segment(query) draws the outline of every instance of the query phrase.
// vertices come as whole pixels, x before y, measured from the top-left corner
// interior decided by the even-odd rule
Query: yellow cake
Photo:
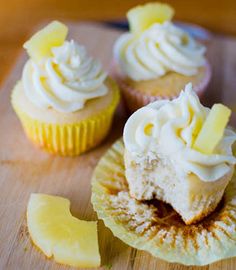
[[[236,177],[235,173],[225,190],[224,198],[213,213],[197,223],[196,224],[186,225],[176,211],[169,205],[163,202],[157,200],[145,201],[136,200],[130,196],[129,187],[125,174],[124,154],[125,148],[121,138],[103,155],[94,172],[92,182],[92,200],[93,206],[97,213],[99,218],[103,220],[106,226],[112,231],[115,236],[119,238],[127,244],[142,251],[146,251],[154,256],[172,263],[178,263],[186,265],[206,265],[227,258],[236,256],[236,247],[235,243],[236,235]]]
[[[218,131],[221,137],[219,137],[212,132],[207,135],[207,128],[210,124],[203,128],[208,116],[213,115],[213,120],[215,113],[209,113],[209,109],[203,106],[189,84],[177,99],[170,101],[157,101],[136,111],[128,120],[124,129],[125,157],[124,155],[126,177],[129,184],[130,195],[137,200],[151,200],[155,198],[170,204],[182,218],[186,224],[190,224],[198,222],[215,210],[222,198],[225,189],[232,177],[236,160],[232,153],[231,147],[236,138],[236,134],[228,128],[224,129],[224,125],[217,130],[217,125],[213,130],[217,135]],[[200,142],[203,146],[201,151],[194,146],[202,126],[207,144],[211,143],[211,136],[214,148],[212,153],[204,153],[204,142]],[[216,123],[220,123],[220,114],[215,119]],[[227,124],[228,118],[222,118],[223,124]],[[215,135],[218,139],[214,140]]]
[[[78,155],[98,145],[107,135],[111,126],[113,115],[119,100],[119,91],[116,84],[102,69],[100,62],[90,57],[87,53],[85,48],[72,40],[70,41],[65,40],[67,33],[67,26],[55,21],[48,25],[43,29],[38,32],[28,41],[24,45],[30,57],[24,67],[21,80],[16,85],[12,94],[12,105],[22,124],[26,134],[33,143],[52,153],[67,156],[71,156]]]
[[[130,31],[121,35],[114,45],[114,53],[113,74],[121,88],[128,108],[133,111],[149,103],[159,99],[172,99],[177,97],[185,85],[190,82],[193,84],[194,91],[201,97],[208,84],[211,76],[211,69],[209,64],[205,57],[206,48],[187,33],[172,22],[173,9],[167,5],[156,2],[135,7],[129,11],[127,15],[130,27]]]

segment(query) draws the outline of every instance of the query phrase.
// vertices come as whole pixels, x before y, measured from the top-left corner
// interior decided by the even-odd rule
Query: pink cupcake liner
[[[121,90],[124,101],[128,109],[132,112],[148,104],[157,100],[169,99],[170,100],[174,99],[178,97],[178,95],[160,95],[160,94],[156,96],[154,95],[150,95],[141,93],[127,84],[118,73],[117,69],[116,68],[116,64],[113,62],[111,66],[111,75],[117,82]],[[205,66],[206,68],[205,75],[202,81],[198,84],[193,87],[193,89],[197,94],[200,99],[202,97],[209,84],[212,74],[211,66],[210,66],[209,62],[206,62]]]

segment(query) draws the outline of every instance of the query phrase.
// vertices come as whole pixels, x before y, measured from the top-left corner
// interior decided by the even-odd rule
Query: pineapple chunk
[[[97,234],[97,222],[79,220],[71,215],[69,208],[70,204],[69,200],[61,197],[42,194],[31,194],[27,209],[27,218],[28,230],[35,245],[40,248],[47,257],[51,257],[54,256],[55,261],[64,264],[76,267],[98,267],[100,264],[100,259]]]
[[[212,108],[203,125],[194,143],[193,148],[203,153],[208,154],[212,154],[216,146],[220,141],[223,137],[225,128],[229,120],[229,118],[231,114],[231,110],[225,106],[221,104],[215,104]]]
[[[141,33],[150,27],[152,24],[157,23],[163,23],[164,21],[171,20],[174,14],[174,11],[172,7],[166,4],[155,2],[151,3],[149,3],[144,5],[140,5],[136,7],[135,7],[128,11],[127,16],[131,32],[132,32],[137,35]]]
[[[150,136],[151,136],[153,128],[153,124],[150,123],[146,125],[144,129],[144,131],[145,135]]]
[[[33,35],[23,46],[27,51],[30,57],[35,61],[39,61],[44,57],[50,56],[51,54],[51,48],[57,46],[61,46],[65,40],[66,37],[68,32],[68,28],[63,24],[57,21],[53,21],[44,28]]]

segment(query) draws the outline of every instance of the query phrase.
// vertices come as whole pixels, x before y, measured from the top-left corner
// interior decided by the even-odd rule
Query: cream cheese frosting
[[[171,162],[179,174],[188,174],[193,173],[199,177],[202,181],[208,182],[215,181],[229,172],[231,165],[236,164],[236,159],[232,153],[232,145],[236,139],[236,134],[233,130],[226,128],[223,137],[211,155],[207,155],[195,150],[192,146],[197,134],[196,133],[202,125],[209,112],[209,108],[205,107],[200,103],[199,99],[192,89],[192,85],[188,84],[177,99],[171,101],[167,100],[156,101],[138,110],[130,117],[126,123],[123,135],[125,147],[132,155],[134,159],[141,159],[145,156],[154,161],[158,156],[168,158]]]
[[[35,105],[40,108],[51,108],[64,113],[74,112],[83,108],[87,100],[103,96],[107,94],[108,90],[104,82],[107,76],[107,75],[102,69],[100,62],[89,57],[84,47],[71,40],[72,41],[65,41],[62,46],[52,48],[51,51],[52,55],[50,57],[42,59],[40,63],[36,63],[30,58],[24,66],[22,78],[25,96]]]
[[[175,26],[172,22],[167,21],[162,24],[156,23],[145,31],[138,37],[131,33],[124,33],[119,37],[114,46],[114,57],[120,68],[120,72],[124,75],[127,76],[136,81],[154,79],[162,76],[171,71],[187,76],[192,76],[197,74],[199,68],[205,65],[206,61],[204,55],[206,50],[204,46],[196,42],[193,38],[180,28]]]

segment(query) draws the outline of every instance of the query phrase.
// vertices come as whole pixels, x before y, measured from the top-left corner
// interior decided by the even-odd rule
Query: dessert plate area
[[[26,138],[21,126],[10,104],[10,97],[11,91],[16,81],[20,79],[23,65],[28,57],[23,52],[0,91],[0,215],[0,269],[14,270],[19,269],[25,270],[38,269],[56,269],[60,270],[73,269],[56,263],[52,260],[46,258],[31,242],[26,225],[26,208],[30,194],[34,192],[62,196],[68,198],[71,202],[71,213],[78,218],[86,220],[96,220],[97,218],[91,203],[91,180],[93,171],[99,160],[107,150],[122,134],[122,130],[127,116],[121,104],[116,113],[112,129],[106,140],[98,147],[76,158],[68,158],[51,155],[37,148]],[[161,270],[196,270],[200,269],[209,270],[236,270],[236,258],[228,259],[203,267],[189,267],[178,264],[172,264],[153,257],[146,252],[133,249],[112,235],[111,231],[104,226],[103,221],[98,222],[98,235],[102,265],[100,269],[125,270],[137,269],[148,270],[156,269]],[[213,77],[208,90],[202,102],[207,105],[217,102],[222,102],[226,104],[236,113],[236,93],[235,89],[236,83],[236,38],[212,35],[212,40],[208,42],[209,59],[213,67]],[[94,24],[87,22],[81,23],[68,23],[71,37],[87,47],[89,53],[102,61],[104,68],[109,69],[112,58],[112,45],[121,32],[102,24]],[[236,118],[233,114],[231,125],[236,126]]]

